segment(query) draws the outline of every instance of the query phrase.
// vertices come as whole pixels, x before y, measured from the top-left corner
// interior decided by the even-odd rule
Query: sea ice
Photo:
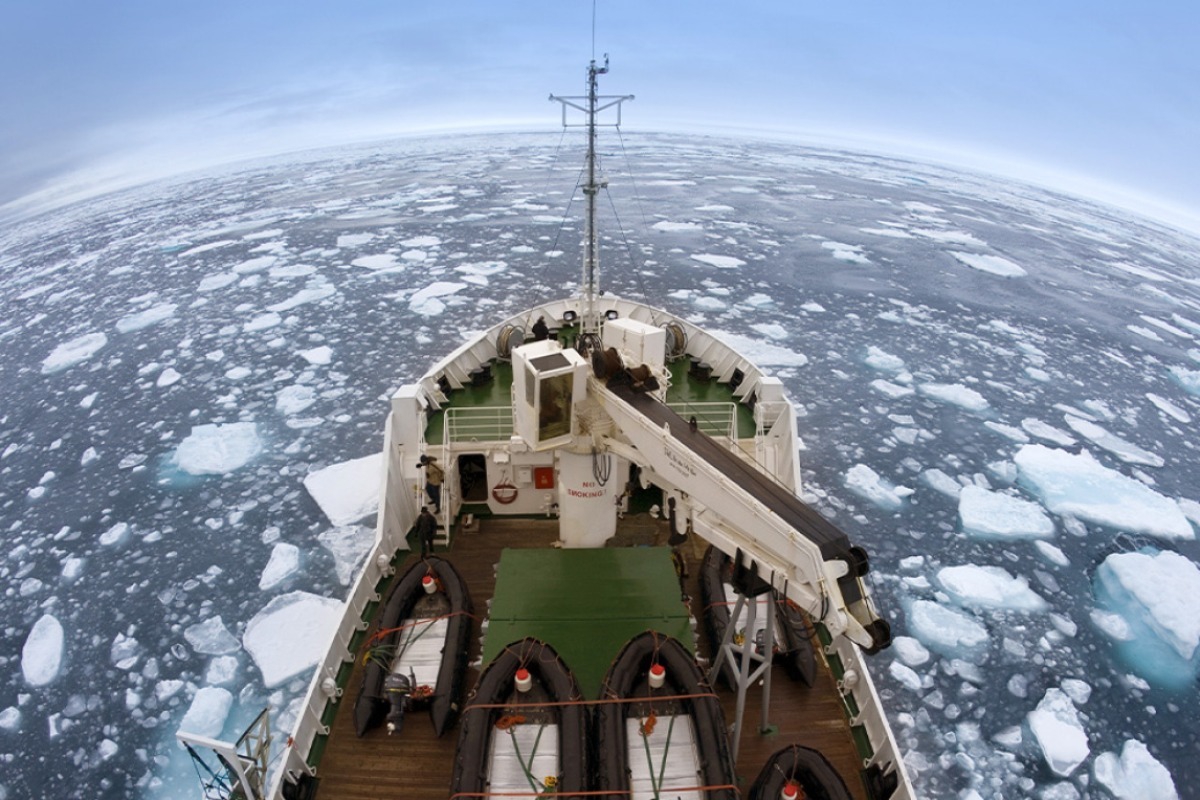
[[[231,472],[250,462],[261,452],[262,445],[254,422],[239,422],[223,424],[208,424],[193,427],[190,434],[177,448],[173,458],[177,466],[185,472],[195,475],[217,475]]]
[[[220,655],[230,653],[239,649],[238,640],[231,634],[223,623],[222,618],[218,615],[192,625],[185,629],[184,637],[195,652],[207,655]]]
[[[177,306],[169,303],[158,305],[122,318],[116,323],[116,328],[119,333],[128,333],[143,329],[174,317]]]
[[[855,245],[833,241],[826,241],[822,243],[822,248],[830,251],[834,259],[841,261],[862,265],[870,265],[871,261],[867,256],[863,254],[863,246]]]
[[[409,299],[410,310],[424,316],[437,316],[444,311],[445,305],[439,298],[453,295],[468,287],[467,283],[437,281],[414,293]]]
[[[1028,714],[1029,725],[1047,764],[1054,773],[1068,778],[1090,753],[1087,736],[1074,705],[1069,696],[1059,688],[1049,688],[1036,709]]]
[[[92,333],[81,336],[57,346],[44,360],[41,369],[41,374],[52,374],[76,365],[90,358],[107,344],[107,336],[102,333]]]
[[[166,388],[178,382],[182,377],[181,373],[170,367],[166,367],[160,374],[156,382],[157,388]]]
[[[49,614],[45,614],[33,624],[22,649],[21,668],[25,681],[33,686],[44,686],[55,680],[61,668],[64,651],[64,630],[57,618]]]
[[[1087,451],[1075,454],[1037,444],[1021,446],[1014,459],[1019,469],[1020,482],[1031,490],[1051,512],[1117,528],[1159,536],[1170,539],[1194,539],[1195,533],[1177,502],[1158,493],[1141,483],[1101,464]]]
[[[1112,453],[1125,462],[1161,468],[1165,463],[1163,458],[1116,436],[1097,424],[1068,415],[1064,418],[1070,428],[1102,448]]]
[[[361,246],[372,241],[376,236],[372,233],[355,233],[351,234],[342,234],[337,237],[336,244],[337,248],[352,248]]]
[[[864,464],[857,464],[845,474],[845,486],[854,493],[886,510],[895,511],[902,507],[905,498],[914,492],[908,487],[894,485],[884,479],[868,466]]]
[[[892,399],[897,399],[911,395],[915,393],[914,389],[910,387],[901,385],[882,379],[871,380],[870,386],[872,389],[883,394]]]
[[[712,254],[693,254],[691,258],[701,263],[721,269],[733,269],[746,265],[744,261],[735,257]]]
[[[691,222],[674,222],[662,220],[651,225],[652,229],[665,232],[703,232],[703,226],[697,223]]]
[[[275,407],[277,411],[288,416],[298,414],[308,408],[316,402],[316,394],[312,387],[300,385],[292,385],[283,388],[277,393]]]
[[[382,462],[382,454],[380,453],[329,466],[309,473],[303,480],[303,484],[334,526],[349,525],[377,511],[379,502]]]
[[[333,350],[329,347],[323,345],[307,350],[300,351],[297,353],[309,363],[315,366],[322,366],[331,363]]]
[[[918,385],[917,390],[921,395],[937,401],[957,406],[969,411],[978,412],[986,410],[989,406],[988,401],[977,391],[961,384],[926,383]]]
[[[270,558],[260,577],[259,589],[264,591],[272,589],[280,584],[297,571],[299,564],[299,547],[286,543],[275,543]]]
[[[1036,503],[1006,494],[990,491],[974,484],[963,488],[959,496],[959,515],[964,532],[973,537],[1001,539],[1037,539],[1053,537],[1055,525],[1041,507]]]
[[[956,251],[951,251],[952,255],[963,264],[976,270],[1003,277],[1021,277],[1027,275],[1026,270],[1008,259],[994,255],[979,254]]]
[[[269,329],[277,326],[282,323],[282,319],[278,313],[273,312],[269,312],[258,315],[242,325],[243,332],[256,332]]]
[[[1192,418],[1188,412],[1168,399],[1153,393],[1146,393],[1146,398],[1162,413],[1178,422],[1186,424],[1191,422]]]
[[[1170,773],[1165,766],[1156,759],[1141,741],[1134,739],[1126,739],[1120,756],[1112,752],[1106,752],[1097,756],[1092,767],[1096,780],[1119,800],[1180,800]]]
[[[371,528],[357,525],[345,525],[326,530],[317,536],[318,540],[334,557],[335,569],[339,582],[343,585],[349,585],[363,559],[374,543],[375,533]]]
[[[764,366],[791,367],[800,367],[808,364],[808,358],[804,355],[780,346],[768,343],[742,335],[724,331],[711,331],[715,336],[723,341],[734,350],[754,363]]]
[[[1042,556],[1053,565],[1061,567],[1069,566],[1070,562],[1062,550],[1054,545],[1044,541],[1034,541],[1035,547]]]
[[[1194,395],[1200,396],[1200,370],[1192,370],[1179,366],[1172,366],[1169,371],[1174,380],[1187,392]],[[44,366],[43,372],[47,371]]]
[[[1042,598],[1029,588],[1027,579],[1016,577],[1001,567],[968,564],[940,569],[936,575],[938,582],[957,604],[972,608],[995,608],[1015,611],[1044,612],[1048,606]]]
[[[886,352],[879,348],[873,345],[868,347],[864,363],[871,368],[881,371],[893,373],[898,373],[905,370],[905,362],[899,357]]]
[[[243,261],[233,267],[233,271],[240,275],[252,274],[264,271],[274,265],[279,259],[275,256],[266,255],[268,256],[261,256]]]
[[[298,591],[276,597],[250,620],[243,636],[243,644],[262,673],[264,686],[270,689],[317,665],[327,650],[330,638],[341,616],[343,604],[336,600]]]
[[[1130,638],[1118,642],[1118,649],[1139,674],[1157,683],[1174,688],[1188,687],[1200,671],[1200,568],[1186,557],[1172,551],[1156,551],[1148,548],[1141,551],[1111,554],[1096,570],[1093,583],[1101,609],[1121,616],[1128,629]]]
[[[1068,447],[1075,444],[1076,440],[1066,432],[1035,418],[1024,418],[1021,423],[1022,428],[1031,435],[1064,447]]]
[[[960,658],[973,662],[981,661],[989,646],[989,637],[986,627],[969,613],[946,607],[929,600],[913,600],[908,611],[908,620],[910,631],[926,648],[949,658]]]
[[[233,702],[233,696],[228,690],[218,687],[205,687],[198,690],[177,730],[215,739],[219,739]]]
[[[334,285],[321,281],[311,281],[307,287],[298,291],[290,297],[280,302],[268,306],[267,310],[271,312],[284,312],[305,304],[322,300],[337,294],[338,290]]]
[[[921,666],[927,663],[931,657],[928,649],[916,639],[908,636],[897,636],[893,638],[892,647],[902,662],[911,667]]]
[[[230,272],[224,272],[206,276],[200,282],[197,287],[197,291],[202,292],[208,292],[223,288],[237,281],[239,277],[237,274]]]
[[[897,682],[914,692],[920,692],[922,689],[922,679],[914,670],[899,661],[892,661],[888,666],[889,673]]]
[[[22,715],[19,709],[13,706],[10,706],[0,711],[0,730],[7,732],[15,732],[20,726]]]

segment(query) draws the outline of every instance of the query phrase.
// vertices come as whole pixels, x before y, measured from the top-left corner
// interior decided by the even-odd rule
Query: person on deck
[[[541,341],[549,339],[549,330],[544,318],[540,315],[531,328],[535,341]]]
[[[418,538],[421,544],[421,552],[422,558],[432,555],[434,550],[434,544],[437,528],[436,518],[429,511],[428,506],[423,506],[415,524]]]
[[[417,463],[426,470],[426,484],[425,489],[430,501],[434,507],[434,514],[441,514],[441,489],[444,479],[444,471],[436,462],[436,458],[432,456],[422,455]]]

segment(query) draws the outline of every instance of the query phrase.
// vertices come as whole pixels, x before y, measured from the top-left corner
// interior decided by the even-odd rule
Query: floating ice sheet
[[[1170,773],[1165,766],[1156,759],[1141,741],[1134,739],[1127,739],[1119,756],[1112,752],[1105,752],[1096,757],[1093,767],[1095,778],[1119,800],[1180,800]]]
[[[254,422],[241,422],[224,424],[208,424],[193,427],[191,433],[176,449],[173,460],[182,471],[195,475],[216,475],[229,473],[247,464],[261,452],[262,445]]]
[[[1045,507],[1057,514],[1074,516],[1087,521],[1129,531],[1146,533],[1170,539],[1194,539],[1195,533],[1177,502],[1160,494],[1141,483],[1101,464],[1087,451],[1075,454],[1037,444],[1022,446],[1014,458],[1019,470],[1019,481],[1033,492]]]
[[[298,591],[276,597],[250,620],[243,635],[243,643],[262,674],[264,686],[270,689],[317,665],[328,649],[330,639],[341,617],[342,603],[336,600]]]
[[[357,525],[346,525],[327,530],[318,535],[318,540],[334,557],[335,569],[339,582],[343,585],[349,584],[359,568],[364,557],[370,550],[374,542],[375,532],[369,528]]]
[[[975,485],[963,487],[959,497],[959,515],[963,530],[969,535],[980,538],[1007,539],[1039,539],[1052,537],[1055,530],[1054,523],[1038,504],[1007,494],[991,491]]]
[[[41,369],[42,374],[52,374],[69,368],[89,359],[107,344],[107,336],[102,333],[92,333],[81,336],[57,346],[44,360]]]
[[[1046,693],[1036,709],[1028,714],[1028,722],[1045,760],[1052,772],[1063,777],[1069,777],[1087,757],[1090,752],[1087,737],[1073,703],[1067,694],[1058,688],[1050,688]]]
[[[332,465],[309,473],[304,479],[303,484],[334,526],[348,525],[376,512],[379,503],[382,463],[382,453]]]
[[[180,731],[215,739],[219,739],[224,728],[234,698],[228,690],[218,687],[204,687],[197,691],[188,710],[179,726]]]
[[[868,466],[864,464],[857,464],[845,474],[845,484],[848,489],[863,498],[886,510],[894,511],[901,508],[906,497],[912,494],[913,490],[907,487],[895,485],[884,479]]]
[[[986,653],[990,640],[986,627],[971,614],[943,606],[928,600],[914,600],[908,610],[909,631],[928,649],[950,658],[960,658],[973,662],[980,661]]]
[[[33,686],[43,686],[53,682],[58,675],[62,664],[64,649],[64,630],[58,619],[51,614],[45,614],[33,624],[22,649],[21,662],[22,673],[26,682]]]
[[[1024,577],[1016,577],[1001,567],[967,564],[939,569],[936,580],[957,604],[973,608],[994,608],[1014,611],[1041,612],[1047,609],[1047,603],[1029,587],[1028,582]]]

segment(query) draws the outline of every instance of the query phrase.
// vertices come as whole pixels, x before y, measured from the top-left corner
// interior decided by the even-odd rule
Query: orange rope
[[[441,616],[421,618],[415,618],[410,622],[400,626],[392,628],[379,630],[365,641],[364,647],[368,647],[375,642],[392,633],[402,631],[408,628],[423,624],[429,624],[440,620],[447,619],[460,615],[464,615],[475,619],[475,616],[465,611],[456,611]]]
[[[633,703],[653,701],[663,701],[718,697],[714,692],[680,695],[674,695],[615,698],[592,700],[554,701],[522,703],[512,703],[472,704],[464,707],[464,713],[476,709],[544,708],[582,705],[595,705],[609,703],[616,704]]]
[[[556,796],[561,795],[568,797],[595,797],[621,795],[627,797],[631,795],[631,790],[600,790],[564,792],[557,788],[553,790],[515,792],[460,792],[451,796],[450,800],[461,798],[520,797],[543,797],[550,793]],[[734,792],[736,797],[740,797],[740,792],[736,785],[714,785],[683,787],[668,787],[663,791],[675,793],[692,792],[703,792],[729,790]]]

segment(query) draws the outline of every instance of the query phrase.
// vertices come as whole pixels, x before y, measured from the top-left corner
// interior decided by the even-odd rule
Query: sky
[[[218,164],[322,146],[459,130],[557,131],[561,113],[548,94],[582,94],[588,60],[610,54],[612,68],[600,91],[637,96],[624,112],[623,131],[695,132],[787,139],[963,166],[1113,203],[1200,233],[1200,4],[1178,0],[1131,2],[1060,0],[865,2],[654,0],[596,0],[594,41],[592,0],[325,2],[310,0],[107,0],[0,0],[0,214],[19,214],[90,194]]]

